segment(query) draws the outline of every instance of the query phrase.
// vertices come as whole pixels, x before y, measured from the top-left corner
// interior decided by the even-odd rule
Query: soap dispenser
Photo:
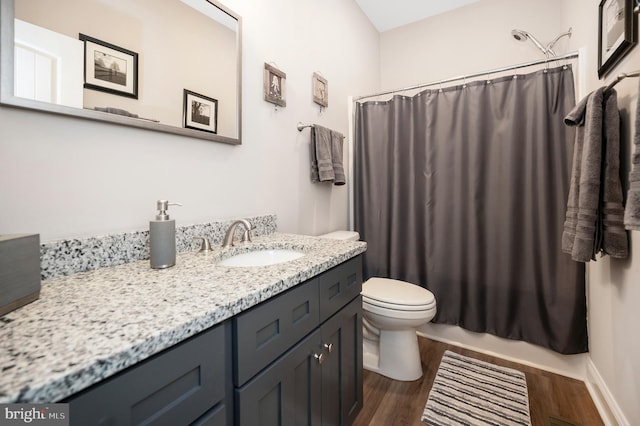
[[[158,200],[157,205],[158,213],[154,220],[150,221],[150,262],[151,268],[158,269],[163,269],[175,265],[176,259],[176,251],[175,220],[171,220],[167,212],[168,206],[173,205],[182,206],[178,203],[171,203],[166,200]]]

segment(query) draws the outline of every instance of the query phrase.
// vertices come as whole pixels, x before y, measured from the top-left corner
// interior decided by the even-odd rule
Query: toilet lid
[[[435,303],[435,297],[430,291],[422,287],[402,281],[391,279],[374,277],[366,281],[362,286],[362,296],[370,302],[374,304],[383,304],[382,306],[394,305],[419,307],[432,307]]]

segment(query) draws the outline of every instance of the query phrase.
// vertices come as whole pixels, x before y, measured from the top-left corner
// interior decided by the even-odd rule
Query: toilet
[[[417,285],[394,279],[372,277],[364,283],[361,292],[363,303],[363,364],[366,369],[399,381],[414,381],[423,376],[418,343],[416,329],[430,321],[437,314],[435,296],[426,289]],[[359,240],[359,233],[349,231],[336,231],[319,237],[346,240]]]

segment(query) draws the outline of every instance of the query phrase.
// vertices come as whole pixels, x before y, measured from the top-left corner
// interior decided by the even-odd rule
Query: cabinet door
[[[362,305],[361,296],[359,296],[321,326],[322,345],[326,356],[322,365],[322,426],[335,425],[351,425],[362,407],[363,402],[362,353]]]
[[[235,398],[236,424],[249,426],[310,425],[321,425],[321,366],[315,355],[319,353],[318,343],[320,339],[320,331],[318,330],[311,334],[242,387],[236,390]]]
[[[230,393],[231,380],[230,369],[230,327],[228,323],[213,328],[200,334],[78,394],[67,400],[70,405],[70,422],[72,426],[108,425],[112,426],[145,425],[172,425],[189,424],[215,406],[215,416],[202,416],[217,419],[219,425],[226,422],[231,409],[228,405],[225,395]]]

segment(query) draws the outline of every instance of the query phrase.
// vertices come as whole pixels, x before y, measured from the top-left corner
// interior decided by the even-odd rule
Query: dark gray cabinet
[[[232,424],[231,338],[230,323],[226,322],[201,333],[110,378],[70,398],[66,402],[70,404],[70,424],[79,426],[102,425],[210,425],[222,426]]]
[[[75,426],[163,425],[172,426],[287,425],[350,425],[362,406],[362,307],[360,294],[362,282],[362,259],[358,256],[189,339],[109,378],[63,401],[70,404],[70,425]]]
[[[357,257],[264,303],[234,319],[234,339],[236,343],[235,405],[235,424],[240,425],[350,425],[362,407],[362,304],[360,295],[362,280],[361,258]],[[266,357],[264,347],[275,342],[288,342],[286,346],[278,345],[278,349],[269,350]],[[293,326],[297,319],[298,324],[305,323],[306,333],[300,338],[301,329]],[[248,379],[257,370],[261,371]],[[315,320],[314,327],[308,326]]]

